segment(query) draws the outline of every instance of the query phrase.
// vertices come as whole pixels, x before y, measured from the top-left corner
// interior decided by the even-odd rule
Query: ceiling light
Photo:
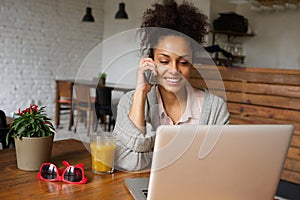
[[[119,3],[119,9],[115,16],[115,19],[128,19],[128,16],[125,10],[125,3]]]
[[[86,13],[83,18],[82,21],[85,22],[94,22],[95,21],[93,16],[92,15],[92,8],[90,6],[90,1],[88,1],[88,6],[86,8]]]

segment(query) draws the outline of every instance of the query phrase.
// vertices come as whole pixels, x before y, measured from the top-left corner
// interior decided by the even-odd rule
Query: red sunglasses
[[[57,166],[51,163],[43,163],[40,168],[40,169],[37,175],[38,178],[45,181],[52,181],[50,182],[56,181],[60,181],[72,184],[83,184],[87,182],[87,178],[84,176],[84,172],[83,168],[84,164],[78,164],[74,166],[72,166],[66,161],[61,162],[66,166],[66,169],[61,169],[57,168]]]

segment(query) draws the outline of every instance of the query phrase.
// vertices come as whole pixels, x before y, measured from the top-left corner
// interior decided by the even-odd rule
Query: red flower
[[[38,112],[38,106],[36,105],[31,105],[31,109],[32,109],[37,112]]]

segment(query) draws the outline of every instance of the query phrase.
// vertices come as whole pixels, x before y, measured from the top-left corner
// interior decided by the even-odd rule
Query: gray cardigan
[[[146,133],[142,133],[131,121],[128,116],[132,103],[134,91],[133,91],[127,93],[119,100],[116,125],[113,133],[117,136],[117,147],[115,159],[115,169],[133,171],[147,169],[151,167],[152,156],[156,132],[159,125],[158,104],[157,96],[155,87],[152,87],[151,91],[148,93],[145,111],[146,127]],[[199,124],[202,125],[225,124],[229,124],[229,114],[227,110],[226,104],[223,99],[212,94],[205,90],[204,100],[201,109]]]

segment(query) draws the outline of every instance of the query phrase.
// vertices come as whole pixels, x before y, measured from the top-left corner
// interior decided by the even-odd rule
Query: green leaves
[[[54,134],[55,130],[55,129],[49,118],[46,115],[44,109],[46,107],[41,107],[40,109],[35,105],[31,105],[31,106],[27,108],[21,112],[19,111],[18,113],[19,117],[15,119],[14,120],[11,125],[10,130],[6,136],[6,142],[8,145],[9,137],[19,138],[26,137],[44,137],[49,136]]]

